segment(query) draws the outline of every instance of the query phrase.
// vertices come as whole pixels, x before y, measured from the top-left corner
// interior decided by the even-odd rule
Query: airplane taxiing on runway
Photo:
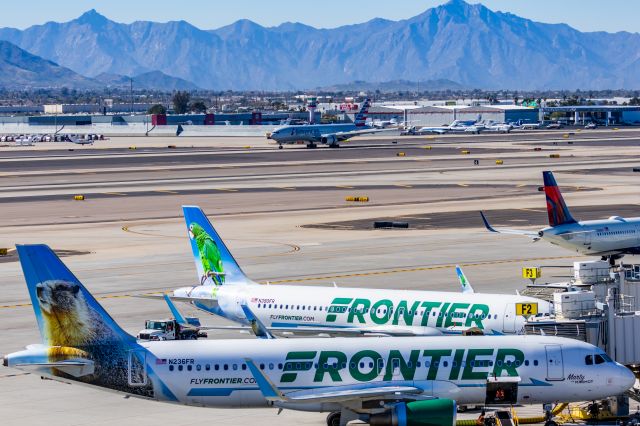
[[[338,338],[159,341],[138,341],[119,326],[49,247],[42,245],[24,245],[17,248],[43,344],[30,345],[24,350],[3,356],[3,365],[66,383],[79,383],[146,399],[203,407],[271,407],[314,412],[330,412],[326,423],[331,426],[346,425],[348,421],[359,419],[373,425],[424,426],[455,426],[456,404],[505,404],[567,402],[599,399],[623,393],[635,383],[635,375],[625,367],[613,361],[599,348],[578,340],[547,336],[485,336],[462,338],[440,337],[386,337],[359,339]]]
[[[460,334],[466,332],[480,332],[484,334],[514,334],[521,331],[527,315],[550,313],[551,306],[547,301],[519,295],[473,293],[461,270],[457,272],[464,292],[416,291],[381,289],[257,284],[246,276],[201,209],[196,206],[182,206],[199,279],[201,285],[180,288],[173,291],[171,300],[187,302],[204,311],[221,316],[242,325],[239,329],[245,329],[252,324],[247,318],[247,309],[274,334],[323,334],[349,336],[364,335],[383,335],[398,336]]]
[[[276,129],[268,135],[268,138],[276,141],[281,149],[284,144],[294,144],[300,142],[305,142],[308,148],[314,148],[319,144],[325,144],[332,148],[338,148],[340,142],[351,138],[357,136],[387,131],[387,129],[379,129],[365,125],[370,104],[370,99],[366,99],[356,116],[353,124],[324,124],[290,125]]]
[[[499,228],[491,226],[483,213],[481,213],[485,226],[489,231],[497,233],[512,234],[528,236],[535,241],[542,239],[559,246],[586,255],[596,255],[609,260],[612,264],[625,254],[635,255],[640,254],[640,217],[626,218],[615,216],[602,220],[576,221],[571,214],[565,202],[554,177],[552,171],[544,171],[543,176],[549,226],[538,231],[533,231]]]

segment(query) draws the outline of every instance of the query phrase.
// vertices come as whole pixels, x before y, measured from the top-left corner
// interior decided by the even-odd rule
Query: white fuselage
[[[364,126],[358,127],[354,124],[320,124],[316,125],[298,125],[288,126],[276,129],[271,133],[270,138],[280,144],[302,142],[323,143],[323,137],[346,132],[349,132],[360,129],[365,130],[370,128]],[[337,138],[332,142],[338,142],[341,139]]]
[[[515,334],[522,330],[526,318],[516,314],[516,304],[537,304],[537,313],[550,313],[551,305],[543,300],[517,295],[395,290],[324,287],[311,287],[247,284],[214,286],[206,285],[179,289],[174,291],[174,296],[198,298],[194,305],[202,310],[219,315],[234,321],[246,324],[247,320],[241,305],[246,304],[257,318],[267,327],[289,328],[293,331],[304,331],[305,327],[322,328],[355,328],[379,331],[393,331],[397,334],[420,335],[447,334],[458,334],[467,329],[480,329],[486,334]],[[201,299],[212,299],[211,305]]]
[[[597,347],[576,340],[544,336],[486,336],[464,338],[438,337],[375,337],[364,339],[336,338],[208,341],[144,342],[149,378],[153,380],[156,398],[191,405],[214,407],[263,407],[268,405],[244,360],[250,357],[282,392],[339,385],[344,386],[375,382],[396,382],[422,388],[425,395],[454,399],[460,404],[484,404],[486,396],[486,383],[492,376],[511,377],[518,382],[518,403],[567,402],[598,399],[622,393],[633,385],[635,378],[628,369],[612,361],[588,364],[587,357],[602,352]],[[288,405],[284,403],[275,403],[286,408],[314,411],[327,411],[340,409],[333,404]]]
[[[640,254],[640,218],[612,218],[605,220],[599,220],[585,221],[545,228],[541,232],[542,238],[554,244],[579,253],[590,255]]]

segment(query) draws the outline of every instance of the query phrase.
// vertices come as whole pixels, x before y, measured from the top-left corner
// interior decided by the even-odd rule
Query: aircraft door
[[[552,381],[550,380],[560,381],[564,380],[564,375],[563,358],[562,349],[561,345],[545,345],[546,358],[547,370],[547,375],[546,379]]]
[[[128,384],[133,387],[141,387],[147,385],[146,356],[146,350],[130,350],[128,356]]]
[[[503,333],[516,333],[516,308],[515,304],[511,303],[506,306],[503,317]]]

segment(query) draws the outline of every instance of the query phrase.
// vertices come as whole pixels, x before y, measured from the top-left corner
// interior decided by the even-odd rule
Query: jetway
[[[554,306],[554,314],[550,316],[536,316],[528,318],[524,330],[525,334],[539,334],[567,337],[589,342],[603,349],[615,360],[626,365],[640,365],[640,265],[617,265],[610,268],[606,262],[594,261],[592,262],[575,262],[573,268],[573,279],[566,282],[529,285],[521,294],[542,298],[552,302]]]

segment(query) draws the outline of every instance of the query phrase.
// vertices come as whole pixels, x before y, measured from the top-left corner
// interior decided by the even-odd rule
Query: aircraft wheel
[[[279,144],[278,149],[283,149],[283,147],[284,146],[280,145]]]
[[[551,420],[545,422],[545,426],[558,426],[558,425],[555,421]]]
[[[333,412],[328,415],[326,420],[327,424],[327,426],[340,426],[341,414],[340,412]]]
[[[338,148],[341,146],[338,144],[334,144],[330,145],[330,148]]]

